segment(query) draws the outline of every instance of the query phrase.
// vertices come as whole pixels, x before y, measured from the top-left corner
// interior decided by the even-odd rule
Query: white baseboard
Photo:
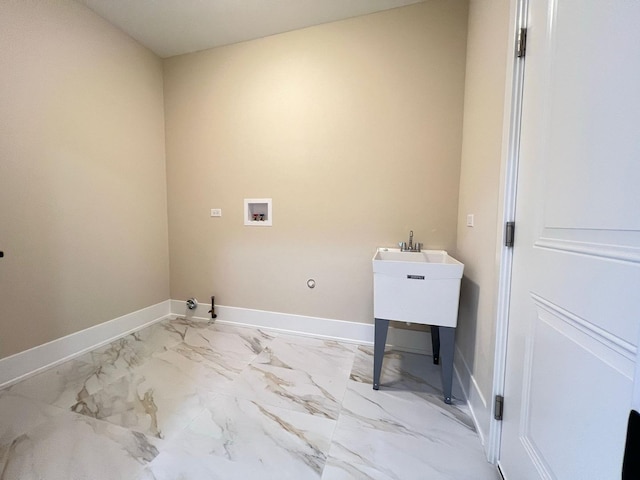
[[[468,407],[477,432],[480,438],[481,443],[485,448],[486,454],[486,445],[485,441],[488,437],[488,425],[479,421],[479,418],[487,418],[490,413],[487,402],[479,387],[473,374],[460,350],[456,347],[455,357],[458,361],[455,370],[457,376],[467,401]],[[462,377],[458,365],[462,366]],[[470,388],[467,388],[467,383],[470,383]]]
[[[0,359],[0,389],[39,372],[99,347],[127,334],[145,327],[170,316],[170,300],[162,302],[105,322],[5,358]]]
[[[243,308],[216,305],[215,310],[217,317],[216,322],[223,324],[231,324],[254,327],[285,333],[324,338],[353,343],[373,345],[374,335],[374,325],[347,321]],[[431,355],[432,350],[430,333],[390,327],[388,333],[387,344],[398,350]],[[211,308],[211,304],[198,304],[197,308],[193,310],[187,309],[185,301],[171,300],[171,314],[183,316],[197,320],[207,321],[211,318],[208,312]]]

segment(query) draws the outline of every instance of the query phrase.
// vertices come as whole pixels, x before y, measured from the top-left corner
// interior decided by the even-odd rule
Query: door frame
[[[509,28],[505,90],[505,102],[503,116],[503,124],[500,185],[501,211],[498,216],[496,255],[498,262],[497,295],[495,301],[496,328],[492,395],[491,400],[491,414],[486,454],[489,461],[499,466],[499,461],[502,432],[502,423],[494,418],[494,399],[497,395],[504,396],[507,345],[511,291],[513,249],[504,245],[506,222],[514,221],[517,196],[517,185],[525,63],[526,56],[522,58],[516,58],[515,47],[519,30],[527,25],[528,0],[510,0]]]

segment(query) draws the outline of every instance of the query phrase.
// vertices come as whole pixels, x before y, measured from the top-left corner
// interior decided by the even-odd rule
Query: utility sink
[[[373,389],[378,390],[380,386],[383,359],[389,322],[393,320],[430,325],[433,353],[433,363],[438,364],[442,353],[442,379],[444,402],[450,405],[452,400],[453,359],[461,277],[465,266],[442,250],[404,251],[393,248],[378,248],[373,258],[375,334],[374,348]]]
[[[378,248],[373,258],[374,288],[374,318],[450,327],[457,326],[457,319],[460,283],[464,267],[462,263],[452,257],[445,250],[424,250],[420,252],[406,252],[396,248]]]

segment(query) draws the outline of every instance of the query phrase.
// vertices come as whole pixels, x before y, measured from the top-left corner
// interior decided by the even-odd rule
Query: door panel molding
[[[531,296],[536,308],[538,319],[563,334],[569,339],[583,348],[591,352],[600,360],[606,363],[631,380],[634,374],[637,347],[590,322],[531,292]]]
[[[585,242],[559,238],[540,237],[534,244],[534,246],[540,248],[548,250],[573,253],[595,257],[610,260],[614,260],[631,263],[640,263],[640,249],[624,245],[602,244],[589,242]]]
[[[611,392],[631,391],[635,366],[634,347],[626,342],[612,337],[597,327],[539,296],[530,294],[536,313],[531,317],[526,342],[522,375],[522,406],[519,422],[519,441],[540,479],[573,478],[604,478],[605,472],[609,472],[618,460],[615,456],[620,447],[612,444],[599,447],[600,438],[586,437],[581,445],[574,444],[572,449],[567,449],[563,437],[548,429],[548,424],[563,421],[572,430],[572,434],[592,423],[600,423],[602,431],[614,432],[626,421],[625,398],[611,398]],[[603,448],[601,458],[590,458],[585,465],[579,465],[580,454],[575,448],[584,448]],[[591,372],[602,382],[596,392],[591,389]],[[571,467],[575,470],[568,471],[565,460],[567,455],[576,457]],[[543,384],[555,386],[551,391],[539,388]],[[579,471],[582,476],[574,477]],[[565,361],[557,362],[561,358]]]
[[[542,451],[541,453],[535,444],[530,437],[522,437],[521,440],[523,447],[528,454],[541,479],[544,480],[553,480],[553,476],[552,476],[546,463],[542,457]]]

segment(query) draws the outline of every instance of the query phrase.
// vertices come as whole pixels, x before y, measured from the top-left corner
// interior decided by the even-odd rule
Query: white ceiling
[[[425,0],[78,0],[163,58],[262,37],[402,6],[420,2]]]

